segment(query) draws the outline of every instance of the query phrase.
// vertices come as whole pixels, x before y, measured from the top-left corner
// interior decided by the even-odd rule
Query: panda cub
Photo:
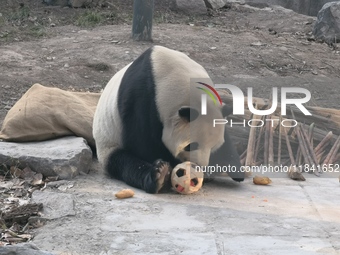
[[[134,187],[142,189],[149,193],[157,193],[168,179],[171,169],[178,164],[185,161],[191,161],[200,166],[215,165],[225,166],[232,165],[238,170],[227,174],[235,181],[243,181],[244,173],[239,170],[241,166],[239,156],[223,124],[213,127],[213,119],[222,119],[232,111],[225,105],[217,105],[211,100],[207,100],[207,115],[201,115],[201,90],[192,89],[192,79],[206,81],[213,85],[205,69],[186,55],[180,52],[160,46],[154,46],[147,50],[134,61],[115,74],[105,88],[99,100],[94,118],[93,133],[97,150],[98,159],[104,169],[114,178],[121,180]]]

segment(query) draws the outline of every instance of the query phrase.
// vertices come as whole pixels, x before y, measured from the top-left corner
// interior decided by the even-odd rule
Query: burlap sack
[[[73,135],[85,138],[89,144],[94,147],[95,144],[92,133],[92,125],[94,113],[100,96],[100,93],[70,92],[55,88],[45,87],[39,84],[34,84],[10,110],[4,120],[2,128],[0,132],[0,139],[7,141],[23,142],[34,141],[39,141],[51,139],[59,137]]]

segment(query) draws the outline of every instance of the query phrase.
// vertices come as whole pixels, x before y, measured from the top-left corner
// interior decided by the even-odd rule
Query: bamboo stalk
[[[339,149],[340,145],[340,136],[339,136],[334,144],[331,149],[329,153],[323,163],[325,165],[331,164],[331,160],[333,160],[334,161]]]
[[[296,132],[299,142],[301,150],[301,152],[305,160],[305,163],[309,165],[312,165],[313,163],[312,159],[308,153],[307,147],[306,146],[304,142],[303,136],[300,129],[301,128],[297,128]]]
[[[302,134],[303,135],[305,140],[304,141],[307,148],[308,152],[312,159],[313,163],[314,166],[318,165],[319,161],[318,163],[317,158],[315,154],[312,146],[310,142],[310,138],[307,134],[304,128],[300,125],[300,130]]]
[[[272,121],[271,121],[269,132],[269,141],[268,158],[268,164],[270,165],[274,165],[274,152],[273,135],[274,130],[273,126]],[[272,116],[270,119],[272,120]]]
[[[264,164],[267,165],[268,165],[269,148],[269,140],[270,126],[270,122],[266,122],[265,127],[265,134],[264,151]],[[271,117],[269,116],[271,115],[267,116],[269,120]]]
[[[335,163],[338,161],[340,161],[340,154],[339,152],[334,162]]]
[[[338,140],[338,142],[334,152],[329,161],[329,164],[334,164],[337,160],[338,156],[338,152],[340,148],[340,135],[337,140]]]
[[[302,157],[301,148],[300,147],[302,146],[299,145],[297,152],[296,160],[298,165],[301,165],[302,163]]]
[[[301,165],[302,163],[302,155],[301,146],[299,142],[299,146],[298,148],[296,160],[298,165]],[[295,118],[296,120],[294,112],[292,107],[290,107],[291,114],[294,120]],[[298,125],[295,129],[297,135],[298,129]]]
[[[321,162],[321,160],[323,156],[325,151],[323,151],[316,155],[317,157],[318,162]]]
[[[286,142],[287,147],[289,154],[290,160],[292,165],[296,165],[296,161],[295,161],[293,153],[289,139],[285,128],[283,128],[283,130]]]
[[[321,142],[315,147],[314,152],[317,154],[326,148],[328,145],[333,136],[333,132],[331,131],[327,133],[327,134]]]
[[[254,161],[256,161],[258,156],[259,150],[260,152],[261,139],[263,134],[265,130],[265,123],[261,128],[257,139],[256,142],[255,150],[254,155]],[[260,119],[263,121],[265,120],[265,116],[264,116]]]
[[[247,166],[251,166],[254,162],[254,152],[255,148],[256,134],[257,127],[251,127],[250,129],[248,143],[247,150],[247,154],[245,164]],[[253,118],[255,120],[259,119],[261,117],[257,115],[254,115]]]
[[[281,138],[282,140],[281,128],[282,116],[280,113],[279,122],[280,122],[279,127],[279,134],[278,149],[277,162],[279,166],[281,163],[281,148],[282,144],[280,143],[282,143]]]
[[[240,155],[240,159],[244,158],[245,157],[247,153],[247,149]]]
[[[313,145],[314,141],[313,143],[313,137],[315,125],[315,123],[313,123],[309,126],[308,135],[309,141],[311,145],[312,149],[314,147]]]
[[[241,166],[245,166],[246,157],[245,157],[241,159],[240,160]]]

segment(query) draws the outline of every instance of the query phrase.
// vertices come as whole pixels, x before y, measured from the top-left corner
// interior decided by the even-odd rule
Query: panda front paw
[[[171,167],[169,163],[159,159],[160,160],[156,160],[153,165],[154,167],[155,174],[155,178],[157,185],[157,193],[162,189],[164,190],[168,188],[170,188],[170,181]]]
[[[153,163],[151,172],[149,173],[144,182],[145,190],[149,193],[158,193],[162,188],[164,189],[168,187],[170,183],[170,179],[171,167],[169,163],[164,161],[160,159],[158,159]]]

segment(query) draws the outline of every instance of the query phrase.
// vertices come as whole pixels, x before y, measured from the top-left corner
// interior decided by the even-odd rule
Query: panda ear
[[[222,113],[223,117],[227,117],[228,115],[232,114],[233,110],[233,107],[231,106],[223,105],[222,109]]]
[[[199,116],[199,112],[195,109],[187,106],[184,106],[180,108],[178,112],[179,116],[184,119],[188,122],[193,121]]]

